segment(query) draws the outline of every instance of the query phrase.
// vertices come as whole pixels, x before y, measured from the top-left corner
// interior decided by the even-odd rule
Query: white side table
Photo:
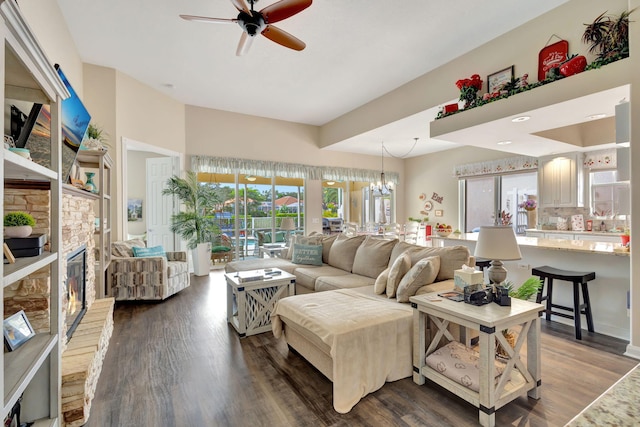
[[[271,321],[270,316],[276,302],[281,298],[295,294],[295,276],[284,271],[275,268],[271,271],[280,271],[279,275],[265,275],[263,279],[241,283],[237,273],[225,273],[227,288],[227,321],[234,327],[241,337],[257,334],[271,330]],[[255,275],[264,275],[264,270],[256,270]]]
[[[414,313],[414,325],[418,325],[419,332],[414,343],[414,382],[422,386],[427,378],[459,396],[479,408],[479,421],[482,426],[491,427],[495,426],[495,411],[526,392],[533,399],[540,399],[541,373],[540,346],[540,312],[544,310],[543,305],[513,298],[511,306],[500,306],[494,303],[478,306],[449,300],[445,298],[435,299],[438,293],[430,293],[410,298]],[[450,379],[425,364],[426,355],[433,353],[444,336],[450,341],[455,340],[448,329],[450,323],[479,331],[479,393]],[[498,383],[491,379],[495,378],[495,369],[496,339],[510,356]],[[521,329],[516,344],[512,349],[500,331],[520,324]],[[437,332],[431,330],[432,338],[428,344],[426,339],[427,319],[431,320],[437,327]],[[520,351],[525,341],[527,349],[527,365],[520,359]]]

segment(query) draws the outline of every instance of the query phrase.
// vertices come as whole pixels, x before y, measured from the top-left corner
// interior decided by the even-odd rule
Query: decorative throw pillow
[[[156,246],[147,248],[135,247],[132,248],[134,257],[156,257],[161,256],[166,257],[166,252],[162,246]]]
[[[415,295],[418,289],[423,286],[434,282],[438,274],[440,267],[440,256],[433,256],[422,259],[417,262],[402,279],[399,284],[397,290],[397,302],[409,302],[409,297]]]
[[[386,287],[386,294],[388,298],[392,298],[396,296],[398,285],[407,272],[411,269],[411,259],[409,253],[404,253],[398,256],[392,265],[389,270],[389,274]]]
[[[144,241],[137,239],[132,239],[134,240],[122,241],[112,243],[112,255],[118,257],[132,257],[134,256],[132,248],[137,247],[143,248],[147,246]]]
[[[296,264],[312,265],[321,266],[322,264],[322,245],[311,245],[295,244],[292,262]]]
[[[374,292],[379,295],[385,293],[390,268],[387,268],[379,274],[374,284]]]
[[[286,259],[292,260],[294,255],[295,246],[296,244],[311,245],[321,245],[322,241],[323,235],[319,234],[317,235],[313,235],[305,236],[297,235],[291,236],[289,243],[289,249],[287,252]]]

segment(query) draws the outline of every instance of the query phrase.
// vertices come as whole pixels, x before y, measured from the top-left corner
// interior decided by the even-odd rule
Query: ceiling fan
[[[283,30],[270,24],[284,20],[302,11],[312,4],[312,0],[281,0],[266,7],[259,11],[254,11],[254,5],[259,0],[229,0],[239,11],[237,18],[228,19],[189,15],[179,15],[183,20],[211,23],[219,23],[224,24],[237,23],[243,30],[236,52],[239,57],[248,51],[256,35],[261,34],[272,41],[288,48],[300,51],[306,47],[305,43]],[[247,8],[247,2],[252,6]]]

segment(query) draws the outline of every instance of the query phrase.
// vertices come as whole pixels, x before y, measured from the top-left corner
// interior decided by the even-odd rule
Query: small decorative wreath
[[[426,201],[424,205],[424,209],[427,211],[431,211],[433,207],[433,205],[431,201]]]

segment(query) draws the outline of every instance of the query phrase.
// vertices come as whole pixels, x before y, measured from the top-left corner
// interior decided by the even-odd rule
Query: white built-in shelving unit
[[[50,315],[49,332],[40,333],[12,352],[4,352],[0,358],[3,368],[0,374],[0,393],[3,397],[1,418],[5,417],[20,397],[23,395],[21,421],[35,421],[36,427],[61,425],[60,416],[61,404],[60,391],[61,375],[60,344],[61,295],[60,291],[61,207],[61,149],[60,104],[69,94],[60,78],[41,48],[23,17],[15,0],[0,1],[0,19],[4,40],[0,68],[4,77],[4,84],[1,89],[4,98],[50,105],[51,117],[51,168],[43,167],[3,148],[1,164],[4,180],[31,181],[50,190],[50,250],[37,257],[19,258],[15,264],[5,264],[0,269],[3,279],[2,296],[4,300],[4,289],[42,268],[50,267]],[[0,190],[0,200],[4,200],[4,185]],[[4,308],[0,308],[5,318]],[[8,117],[6,110],[3,117]]]
[[[98,198],[95,208],[97,222],[95,231],[96,265],[96,298],[106,298],[106,272],[111,260],[111,252],[110,248],[112,239],[111,230],[111,174],[113,163],[111,158],[106,151],[82,150],[78,152],[77,161],[79,165],[82,169],[96,172],[95,182]]]

